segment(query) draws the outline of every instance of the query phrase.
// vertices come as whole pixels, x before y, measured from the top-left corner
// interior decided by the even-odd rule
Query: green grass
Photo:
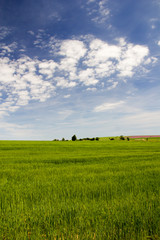
[[[64,142],[30,141],[0,141],[0,239],[7,240],[23,240],[60,239],[84,239],[111,240],[124,239],[128,240],[147,239],[160,239],[160,143],[158,140],[138,141],[119,141],[117,137],[117,140],[113,141],[101,139],[101,141]]]

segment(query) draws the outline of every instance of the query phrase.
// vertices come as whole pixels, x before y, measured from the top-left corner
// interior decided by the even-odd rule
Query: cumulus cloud
[[[144,46],[129,44],[128,44],[125,51],[122,54],[121,60],[118,64],[117,67],[119,71],[119,76],[122,77],[132,77],[134,74],[134,69],[140,65],[144,60],[147,55],[148,57],[149,51],[148,47]]]
[[[43,61],[39,63],[39,73],[46,76],[47,79],[52,78],[53,75],[58,65],[57,63],[52,60],[46,61],[47,60],[43,60]]]
[[[153,59],[149,57],[149,50],[147,46],[140,45],[136,45],[129,43],[128,44],[124,38],[117,39],[117,44],[111,45],[104,41],[97,39],[92,36],[84,36],[79,40],[72,39],[64,40],[57,40],[53,37],[50,38],[48,45],[46,44],[44,45],[48,46],[49,51],[54,58],[59,57],[60,61],[56,63],[58,64],[57,69],[58,73],[64,76],[71,81],[79,81],[88,86],[89,85],[97,84],[100,80],[106,77],[110,77],[111,75],[116,74],[120,78],[127,77],[131,77],[136,73],[136,69],[140,68],[143,64],[148,64],[153,63]],[[47,70],[43,70],[46,72]]]
[[[85,49],[84,43],[78,40],[64,40],[61,45],[59,54],[69,58],[72,58],[78,60],[85,55],[86,51],[86,47]]]
[[[71,81],[73,82],[71,82],[67,81],[67,79],[60,77],[58,77],[54,79],[57,81],[56,87],[57,85],[57,87],[66,88],[71,88],[76,86],[76,82]]]
[[[90,50],[87,57],[87,61],[85,63],[89,66],[96,66],[98,64],[104,63],[109,59],[119,59],[120,57],[121,52],[121,48],[115,45],[109,45],[105,42],[99,39],[94,39],[90,44]]]
[[[125,103],[124,101],[117,101],[119,102],[109,103],[105,103],[94,108],[94,112],[101,112],[111,110],[116,108],[119,107]]]
[[[146,61],[146,58],[149,54],[149,50],[146,46],[130,44],[130,43],[127,44],[124,39],[120,39],[118,45],[110,45],[107,43],[99,39],[95,39],[90,42],[89,49],[88,53],[84,61],[84,64],[90,67],[94,68],[97,78],[109,77],[113,74],[117,74],[117,76],[122,77],[131,77],[134,75],[136,68],[137,68]],[[148,59],[148,60],[153,61],[153,59],[149,58]]]
[[[77,77],[76,73],[77,71],[78,64],[81,58],[85,55],[87,50],[83,42],[78,40],[66,40],[64,41],[63,41],[60,47],[60,52],[59,50],[58,55],[63,56],[63,57],[60,62],[59,66],[59,70],[61,71],[65,71],[68,76],[70,80],[75,80]]]
[[[81,82],[85,83],[83,84],[87,86],[91,85],[94,85],[98,83],[98,81],[95,77],[95,74],[93,69],[89,68],[85,69],[87,70],[80,71],[79,76],[78,75],[80,82]]]
[[[54,87],[50,82],[42,80],[42,75],[37,75],[36,73],[38,64],[38,60],[33,60],[27,57],[26,58],[22,58],[16,61],[17,60],[11,60],[8,58],[1,58],[0,61],[0,82],[3,86],[1,90],[4,95],[2,100],[6,102],[0,105],[0,110],[3,111],[8,111],[13,112],[15,111],[21,106],[27,105],[31,100],[37,100],[41,102],[45,101],[46,99],[50,97],[52,92],[54,92]]]
[[[0,105],[2,115],[6,111],[12,112],[17,110],[19,107],[27,105],[32,101],[38,101],[43,102],[55,94],[56,91],[60,88],[73,88],[76,86],[81,85],[86,86],[86,91],[95,91],[98,83],[102,88],[106,82],[107,84],[107,90],[110,91],[118,86],[118,82],[122,79],[131,78],[139,69],[155,62],[155,59],[149,56],[149,50],[147,46],[130,44],[132,43],[127,43],[125,39],[121,38],[117,40],[117,44],[109,44],[106,42],[90,36],[84,36],[79,39],[75,39],[59,40],[52,37],[46,45],[46,49],[50,52],[50,59],[45,59],[31,58],[25,55],[22,56],[16,59],[11,58],[7,53],[11,53],[17,48],[17,44],[13,43],[9,45],[1,45],[0,47],[3,48],[4,52],[0,59],[0,81],[2,88],[0,89],[1,93],[1,102],[5,101],[8,105]],[[42,40],[42,35],[45,34],[42,30],[39,33],[39,39]],[[107,109],[109,105],[105,105],[101,108]],[[113,104],[109,106],[111,107],[117,106]],[[44,45],[42,42],[42,49]]]

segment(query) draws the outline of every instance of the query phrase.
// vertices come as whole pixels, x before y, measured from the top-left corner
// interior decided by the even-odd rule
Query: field
[[[148,239],[153,240],[160,239],[160,142],[159,138],[150,139],[147,141],[133,139],[129,141],[121,141],[117,139],[113,141],[104,138],[99,141],[78,141],[74,142],[70,141],[32,141],[0,141],[0,239],[5,240],[49,240],[75,239],[86,240],[90,239],[103,240],[114,240],[121,239],[131,240]]]

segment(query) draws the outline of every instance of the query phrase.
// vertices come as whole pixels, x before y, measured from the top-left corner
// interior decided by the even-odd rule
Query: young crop
[[[159,239],[160,235],[160,216],[159,205],[160,194],[159,190],[160,182],[160,161],[159,142],[141,141],[119,141],[76,141],[75,142],[69,141],[36,142],[1,141],[0,150],[0,239],[32,240],[37,239],[47,240],[62,239],[98,240]]]

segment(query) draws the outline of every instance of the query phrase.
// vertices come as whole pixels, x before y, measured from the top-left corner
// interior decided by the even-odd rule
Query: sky
[[[98,0],[0,0],[0,140],[35,140],[70,139],[75,133],[77,138],[94,137],[142,135],[160,135],[160,6],[160,0]]]

